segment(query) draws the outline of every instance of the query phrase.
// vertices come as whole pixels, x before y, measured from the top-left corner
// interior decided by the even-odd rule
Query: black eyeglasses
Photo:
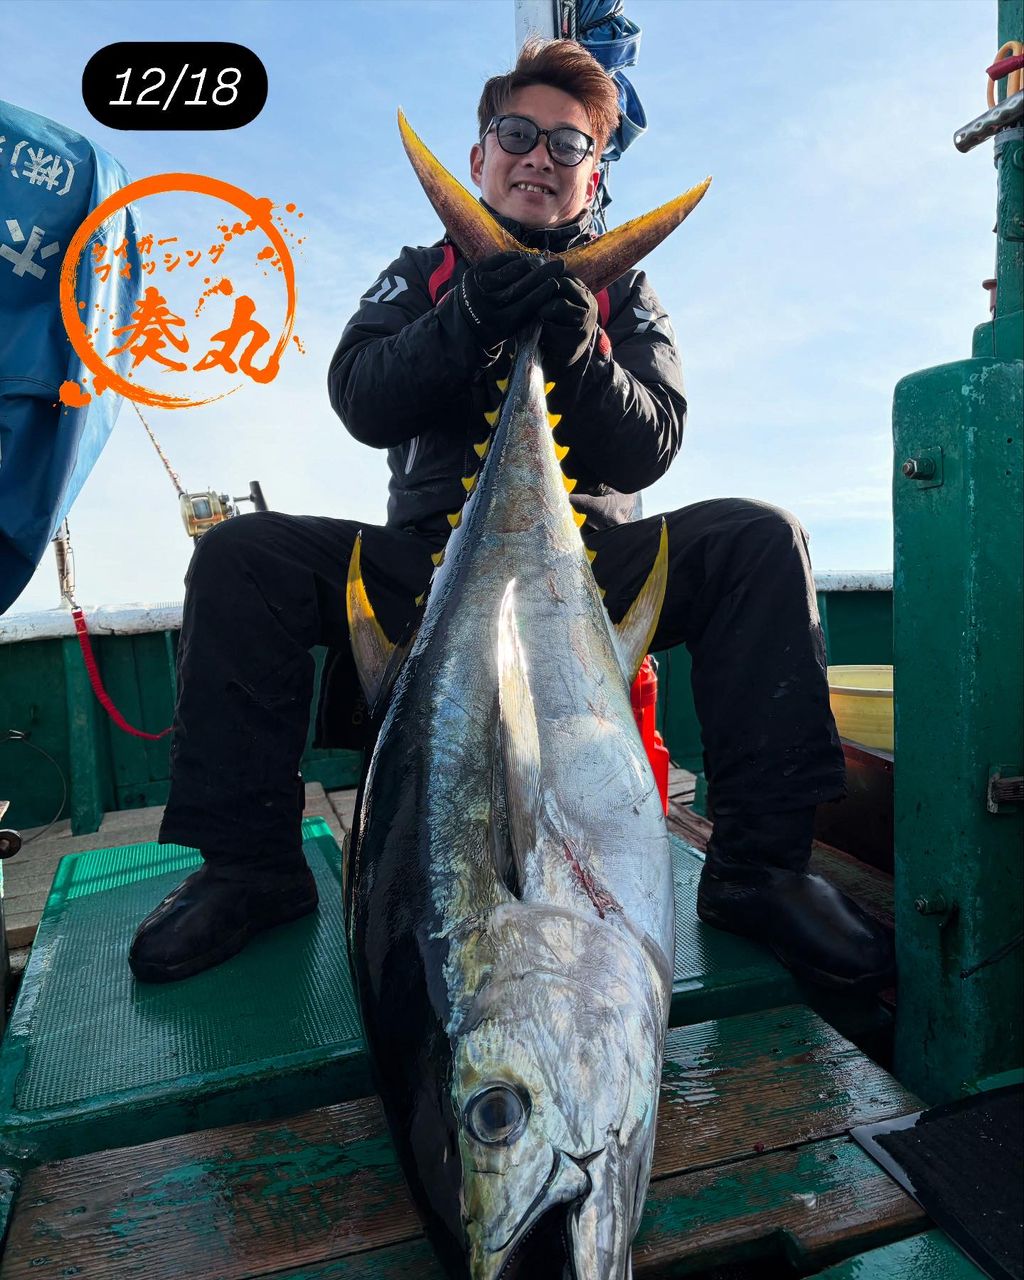
[[[576,167],[595,149],[595,140],[576,128],[565,126],[549,130],[541,129],[532,121],[524,117],[508,115],[492,117],[483,137],[493,129],[500,147],[507,153],[517,155],[527,154],[535,148],[540,136],[544,136],[548,152],[554,162],[567,167]]]

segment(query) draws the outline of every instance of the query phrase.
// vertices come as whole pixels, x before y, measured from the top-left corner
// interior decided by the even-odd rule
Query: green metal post
[[[975,331],[974,357],[913,374],[899,382],[894,396],[894,647],[896,743],[895,776],[895,905],[900,986],[896,1036],[896,1073],[905,1084],[930,1100],[955,1096],[973,1080],[1018,1066],[1022,1060],[1022,969],[1020,945],[1024,805],[1005,802],[1007,778],[1021,775],[1024,758],[1024,667],[1021,605],[1024,550],[1022,519],[1024,368],[1022,345],[1024,245],[1022,129],[1010,128],[995,137],[998,180],[997,305],[994,320]],[[999,41],[1022,38],[1024,0],[1000,0]]]
[[[77,640],[66,638],[61,641],[67,705],[70,777],[69,813],[73,835],[96,832],[99,828],[105,810],[112,800],[102,768],[103,754],[100,748],[97,707]]]

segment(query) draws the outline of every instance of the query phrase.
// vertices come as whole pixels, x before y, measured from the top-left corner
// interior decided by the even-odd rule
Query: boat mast
[[[513,0],[515,16],[515,52],[517,53],[529,35],[534,34],[546,39],[552,39],[562,34],[563,10],[574,10],[575,6],[572,0],[567,4],[562,0]]]

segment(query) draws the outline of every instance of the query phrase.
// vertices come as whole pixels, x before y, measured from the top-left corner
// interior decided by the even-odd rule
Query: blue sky
[[[906,373],[969,354],[972,327],[988,317],[980,282],[993,270],[994,179],[990,143],[963,157],[952,148],[952,132],[984,109],[984,71],[996,48],[996,0],[626,0],[626,13],[644,29],[639,64],[628,72],[644,103],[650,127],[613,169],[611,223],[626,221],[712,173],[713,188],[692,218],[644,263],[674,324],[687,378],[690,413],[683,451],[668,475],[644,496],[648,514],[729,493],[764,499],[794,510],[811,533],[815,567],[890,569],[891,400],[894,384]],[[357,300],[404,244],[432,243],[441,232],[401,150],[394,116],[399,104],[440,159],[465,182],[481,82],[514,60],[513,0],[174,0],[43,1],[32,9],[46,36],[5,52],[0,97],[77,129],[116,155],[134,178],[173,170],[209,174],[303,211],[304,252],[297,260],[297,324],[305,355],[292,348],[276,381],[197,410],[147,414],[186,487],[240,493],[257,477],[275,509],[383,521],[386,498],[385,458],[351,441],[329,407],[325,383],[328,361]],[[234,133],[130,133],[106,129],[88,116],[80,96],[80,70],[103,43],[129,38],[234,40],[256,50],[269,72],[269,100],[257,121]],[[176,496],[134,413],[123,407],[115,432],[70,516],[81,601],[90,604],[179,600],[191,545],[180,523]],[[56,574],[49,553],[15,611],[56,605]],[[197,211],[170,203],[159,216],[184,222]]]

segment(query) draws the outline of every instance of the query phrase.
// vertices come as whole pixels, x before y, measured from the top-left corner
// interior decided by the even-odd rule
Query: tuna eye
[[[489,1086],[471,1099],[465,1108],[465,1121],[469,1130],[478,1141],[487,1144],[510,1143],[519,1137],[525,1127],[528,1116],[528,1107],[522,1096],[512,1087],[504,1084]]]

